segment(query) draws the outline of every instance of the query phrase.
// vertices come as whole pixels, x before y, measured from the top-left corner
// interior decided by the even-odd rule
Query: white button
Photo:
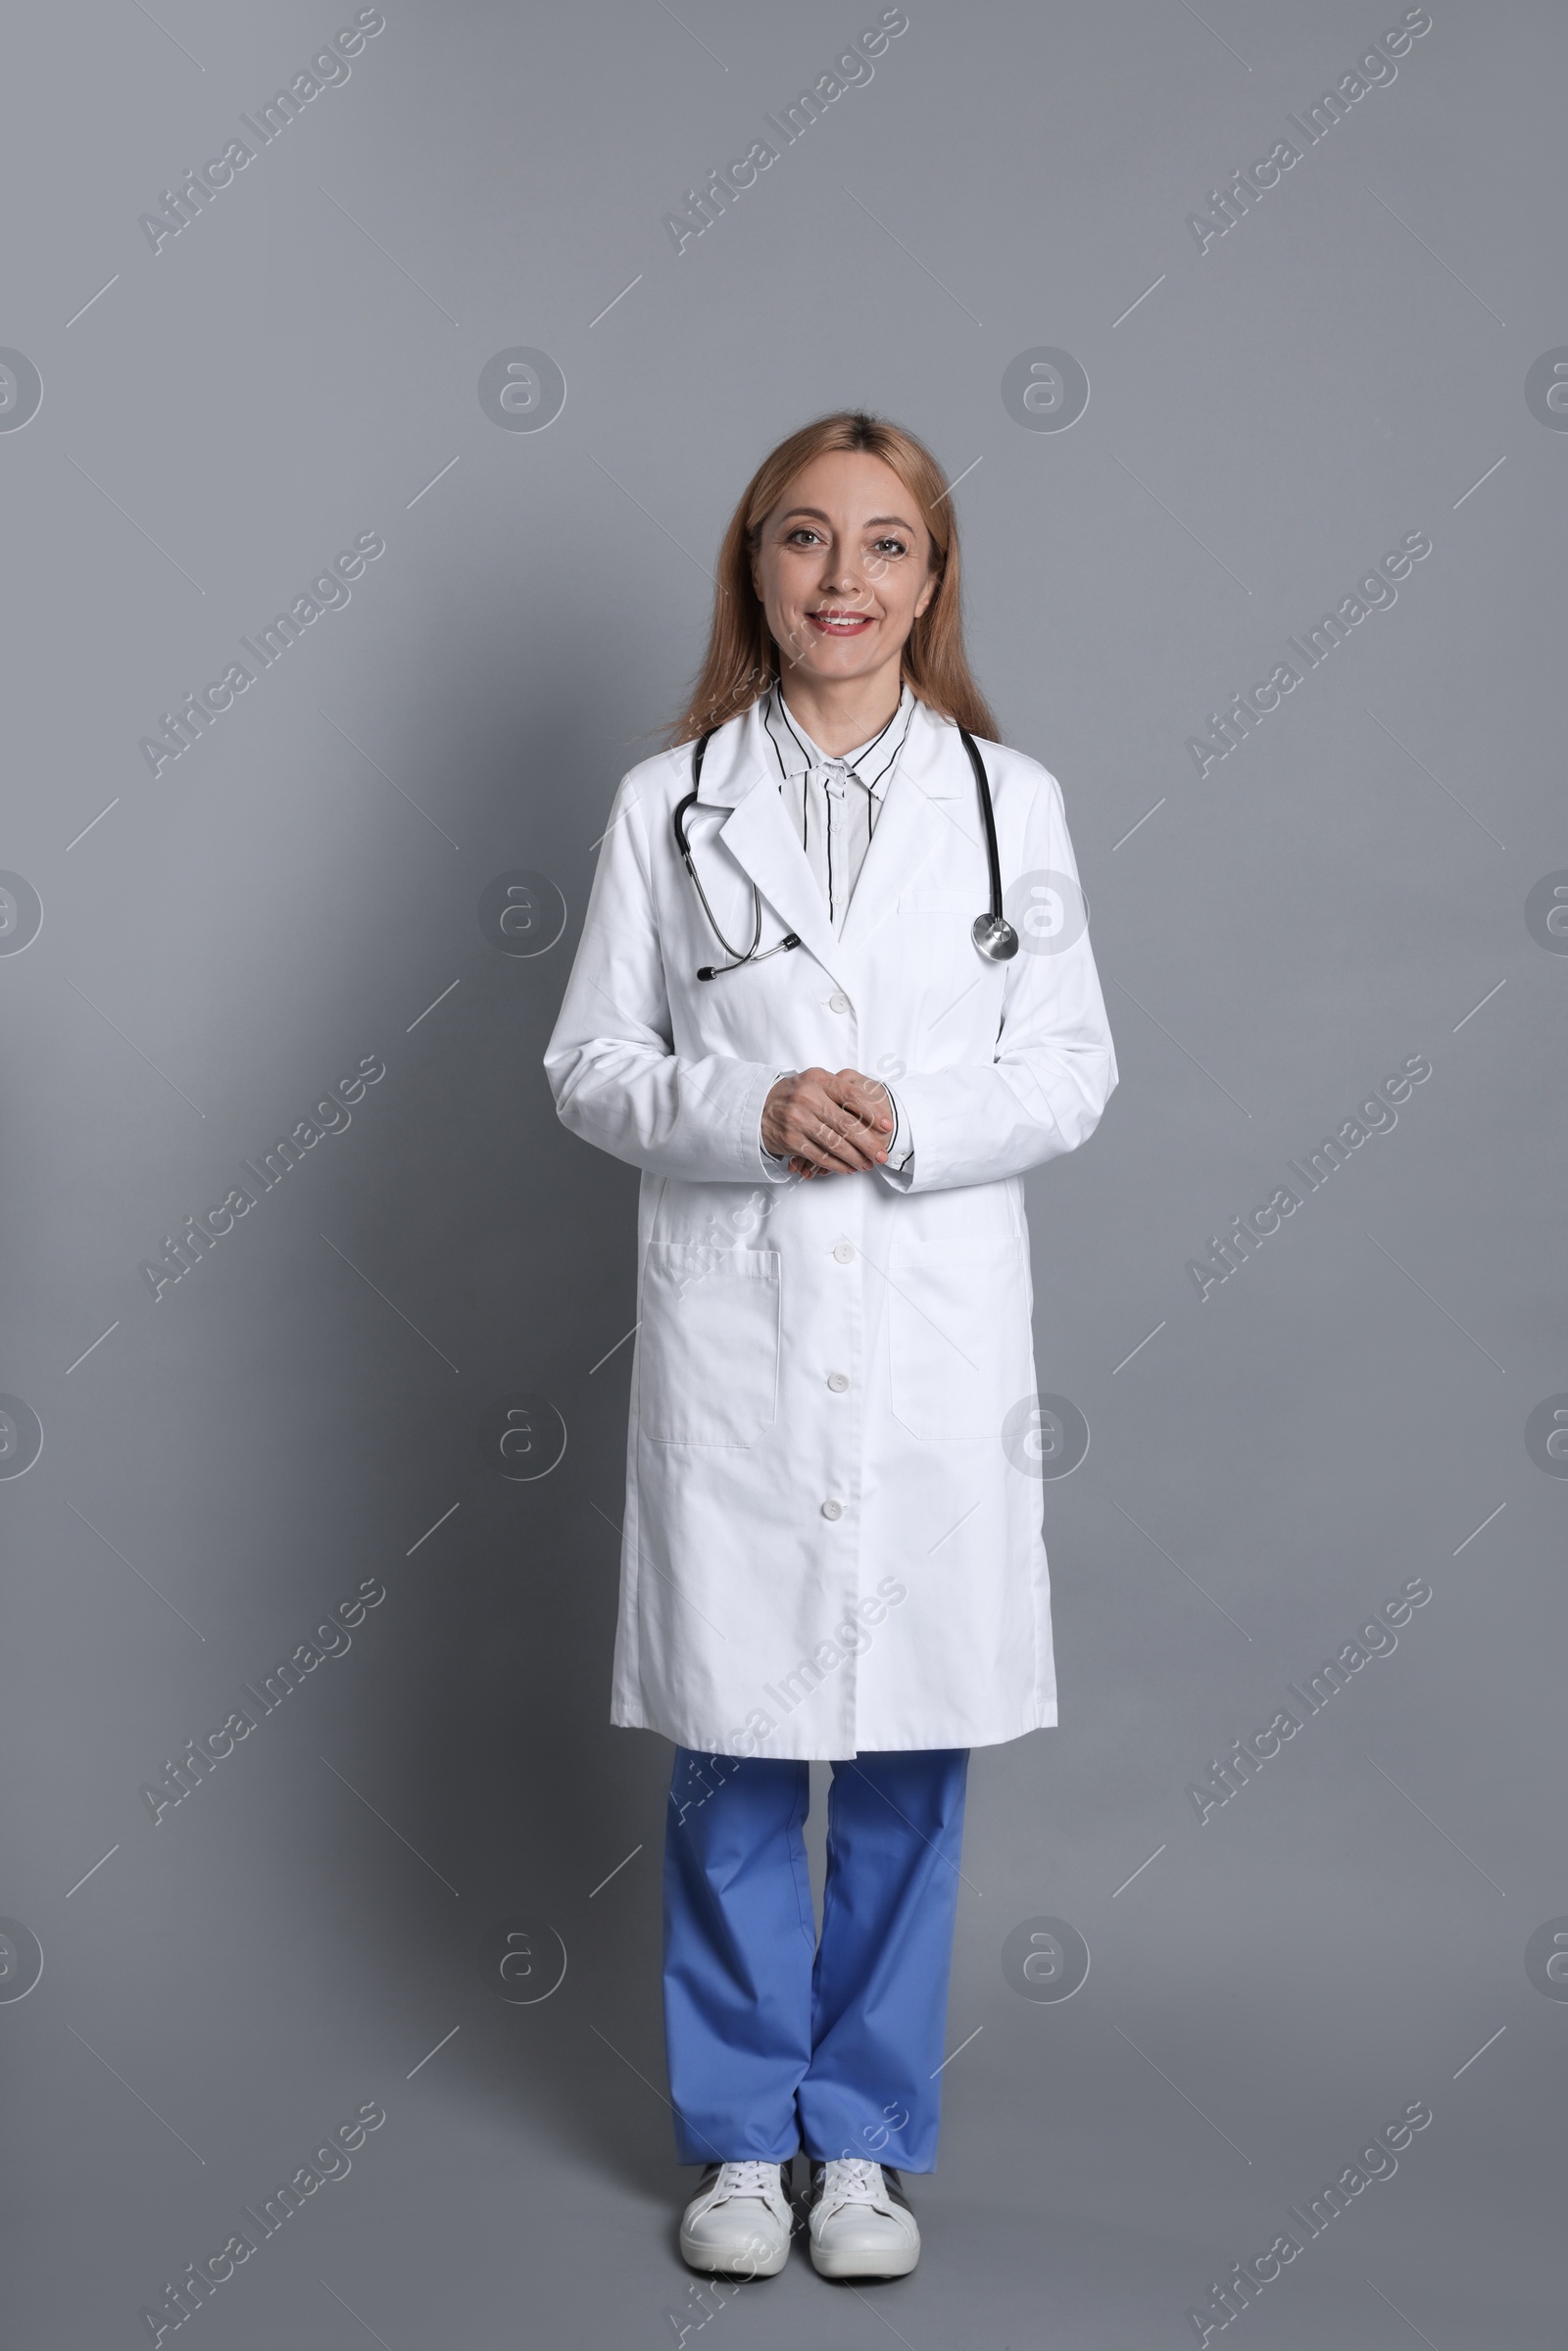
[[[829,1000],[829,1008],[836,1013],[845,1013],[851,1008],[851,1001],[847,995],[842,992],[835,992]]]
[[[832,1253],[836,1261],[842,1264],[848,1264],[854,1260],[856,1253],[854,1247],[847,1242],[840,1242],[834,1249]]]
[[[835,1498],[830,1498],[821,1504],[821,1513],[826,1519],[837,1520],[843,1515],[844,1505],[841,1501]]]
[[[849,1389],[850,1383],[849,1376],[840,1371],[834,1371],[827,1376],[827,1384],[830,1390],[836,1393],[842,1393]]]

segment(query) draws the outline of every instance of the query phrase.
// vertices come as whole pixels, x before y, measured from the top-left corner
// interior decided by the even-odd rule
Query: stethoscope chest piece
[[[1006,962],[1018,953],[1019,937],[1015,929],[1001,913],[987,912],[976,917],[970,930],[975,947],[983,957],[993,962]]]

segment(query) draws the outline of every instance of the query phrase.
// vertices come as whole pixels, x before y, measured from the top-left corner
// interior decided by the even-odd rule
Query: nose
[[[868,602],[869,598],[862,574],[852,556],[836,548],[828,557],[824,566],[824,575],[819,592],[823,595],[840,597],[849,602]]]

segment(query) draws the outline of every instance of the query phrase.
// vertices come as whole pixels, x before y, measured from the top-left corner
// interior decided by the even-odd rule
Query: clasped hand
[[[774,1156],[787,1157],[792,1171],[807,1178],[829,1172],[863,1172],[884,1163],[895,1123],[890,1097],[884,1085],[851,1068],[831,1073],[822,1068],[812,1068],[776,1081],[765,1101],[761,1120],[761,1143]]]

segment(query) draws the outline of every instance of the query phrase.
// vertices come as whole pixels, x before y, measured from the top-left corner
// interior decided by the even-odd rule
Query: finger
[[[864,1172],[869,1163],[853,1144],[824,1127],[808,1137],[803,1147],[820,1172]]]
[[[843,1109],[833,1099],[817,1089],[791,1105],[790,1133],[793,1147],[810,1146],[818,1154],[827,1153],[834,1164],[859,1171],[876,1163],[877,1145],[865,1121]]]
[[[761,1139],[765,1148],[775,1155],[785,1155],[793,1147],[790,1130],[798,1122],[794,1115],[801,1102],[814,1095],[815,1089],[828,1080],[829,1073],[823,1068],[813,1068],[775,1081],[764,1099],[761,1120]]]
[[[853,1091],[848,1098],[849,1105],[870,1123],[890,1132],[894,1123],[890,1102],[884,1089],[866,1082],[863,1086]]]
[[[835,1149],[853,1154],[857,1165],[864,1167],[878,1164],[886,1153],[887,1137],[868,1121],[836,1108],[822,1121],[822,1127],[835,1138]]]
[[[873,1162],[853,1135],[842,1131],[827,1118],[805,1119],[801,1122],[799,1149],[820,1168],[828,1172],[864,1172]]]
[[[845,1077],[855,1078],[858,1073],[841,1073],[840,1079],[831,1080],[823,1092],[823,1104],[820,1114],[842,1134],[862,1144],[874,1146],[880,1133],[891,1133],[892,1121],[890,1115],[885,1117],[875,1100],[840,1082]]]
[[[873,1164],[883,1151],[885,1140],[870,1121],[852,1108],[847,1108],[834,1098],[826,1097],[817,1112],[817,1132],[825,1131],[836,1138],[837,1148],[850,1150],[862,1164]]]
[[[761,1121],[761,1139],[765,1148],[776,1156],[788,1156],[816,1136],[824,1124],[833,1126],[840,1116],[826,1096],[814,1088],[801,1090],[776,1105]],[[854,1131],[847,1123],[841,1130],[847,1135]]]
[[[868,1080],[856,1070],[845,1070],[829,1081],[827,1090],[833,1100],[863,1123],[892,1133],[893,1119],[886,1090],[878,1081]]]

